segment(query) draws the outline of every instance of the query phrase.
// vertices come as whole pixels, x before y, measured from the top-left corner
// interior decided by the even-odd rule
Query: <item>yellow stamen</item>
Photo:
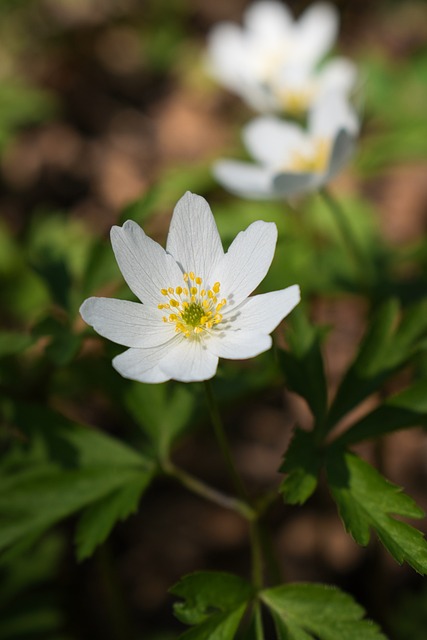
[[[220,291],[220,282],[216,282],[209,288],[201,288],[203,278],[191,271],[183,274],[183,281],[192,283],[190,287],[181,286],[164,288],[160,289],[160,293],[168,298],[167,302],[158,304],[158,309],[168,311],[162,318],[163,323],[170,323],[175,325],[175,331],[182,334],[186,339],[199,339],[222,321],[223,317],[220,312],[227,303],[226,298],[222,298],[219,302],[216,296]]]

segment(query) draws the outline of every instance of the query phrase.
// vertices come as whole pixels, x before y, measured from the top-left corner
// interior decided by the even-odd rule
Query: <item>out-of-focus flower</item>
[[[342,94],[327,94],[309,112],[307,132],[296,124],[270,116],[259,117],[249,123],[243,130],[244,143],[257,164],[227,160],[220,160],[214,166],[214,175],[222,185],[230,191],[240,196],[258,199],[273,198],[280,199],[317,189],[322,186],[337,174],[353,153],[356,138],[359,128],[357,116]]]
[[[334,44],[338,27],[338,13],[332,5],[325,3],[315,3],[295,21],[286,6],[273,0],[256,2],[244,13],[243,28],[231,22],[221,23],[214,27],[208,37],[208,68],[213,76],[230,90],[238,94],[251,106],[260,112],[285,111],[299,113],[306,110],[320,95],[332,89],[349,91],[355,85],[356,71],[352,63],[342,58],[331,61],[318,71],[317,65]]]
[[[143,382],[158,383],[172,379],[188,382],[208,379],[215,375],[219,358],[240,359],[253,357],[269,349],[272,343],[270,333],[300,300],[299,287],[295,285],[282,290],[248,297],[266,275],[273,258],[277,237],[277,229],[273,223],[255,222],[237,236],[225,254],[209,204],[201,197],[187,192],[176,205],[169,230],[166,250],[147,236],[135,222],[128,221],[121,227],[112,227],[111,238],[117,262],[129,287],[142,303],[113,299],[91,297],[84,302],[80,310],[83,319],[100,334],[129,349],[113,359],[113,366],[122,376]]]

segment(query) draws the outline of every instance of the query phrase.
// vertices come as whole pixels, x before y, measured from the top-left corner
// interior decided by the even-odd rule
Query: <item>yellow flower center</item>
[[[300,172],[321,172],[325,170],[328,162],[330,151],[330,141],[320,138],[314,141],[313,150],[310,152],[305,153],[300,151],[295,151],[292,155],[289,165],[285,169]]]
[[[203,288],[202,278],[192,272],[183,274],[184,286],[164,288],[159,291],[166,298],[166,302],[158,304],[158,309],[166,312],[162,318],[163,322],[175,324],[175,331],[182,334],[187,338],[195,337],[208,331],[221,322],[223,317],[220,312],[227,302],[225,298],[219,299],[220,290],[221,286],[219,282],[215,282],[212,287],[207,289]]]

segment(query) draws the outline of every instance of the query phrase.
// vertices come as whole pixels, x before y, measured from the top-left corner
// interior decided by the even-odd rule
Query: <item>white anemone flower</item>
[[[255,222],[237,236],[225,254],[212,212],[204,198],[187,192],[175,206],[165,249],[146,235],[139,225],[132,221],[112,228],[111,239],[116,259],[127,284],[142,303],[113,299],[92,297],[86,300],[79,309],[83,319],[101,335],[129,349],[113,359],[113,366],[124,377],[147,383],[158,383],[173,379],[185,382],[207,380],[215,375],[219,358],[242,359],[253,357],[269,349],[273,343],[270,334],[300,300],[299,287],[295,285],[282,290],[248,297],[264,278],[272,262],[277,238],[275,223]]]
[[[338,27],[338,13],[331,4],[320,2],[308,7],[298,20],[294,20],[288,8],[275,0],[263,0],[250,6],[243,16],[243,28],[231,22],[221,23],[214,27],[208,37],[207,56],[207,68],[213,76],[230,90],[238,94],[252,107],[260,112],[287,111],[299,113],[306,110],[314,100],[331,88],[342,90],[353,87],[356,76],[355,66],[341,58],[326,64],[323,69],[317,71],[317,66],[335,43]]]
[[[353,153],[359,128],[358,118],[349,104],[342,95],[334,93],[325,96],[311,109],[308,119],[308,132],[297,124],[269,116],[259,117],[250,122],[243,130],[243,140],[249,152],[258,164],[231,160],[220,160],[213,167],[214,176],[226,189],[240,196],[255,199],[279,199],[293,196],[318,189],[331,180],[341,169]]]

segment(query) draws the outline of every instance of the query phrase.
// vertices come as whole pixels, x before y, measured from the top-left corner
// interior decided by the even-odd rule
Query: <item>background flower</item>
[[[307,132],[299,125],[270,116],[259,117],[249,123],[243,130],[243,140],[249,152],[258,164],[229,160],[220,160],[213,166],[214,175],[223,186],[232,192],[244,197],[253,198],[283,198],[319,188],[330,180],[342,167],[353,153],[355,140],[359,127],[357,116],[344,97],[337,93],[329,93],[313,106],[309,114]]]
[[[252,4],[244,14],[242,28],[231,22],[219,23],[211,32],[208,38],[208,68],[213,76],[229,89],[239,95],[252,107],[263,112],[275,111],[292,108],[289,97],[283,99],[286,91],[294,91],[304,89],[304,110],[319,94],[318,88],[331,81],[330,72],[325,69],[317,74],[316,67],[335,43],[338,27],[338,14],[334,7],[326,3],[316,3],[306,9],[298,20],[294,20],[288,8],[279,2],[267,1]],[[345,78],[345,85],[354,83],[354,67],[347,61],[348,71]],[[302,76],[304,80],[304,87],[300,87]],[[294,86],[297,75],[299,86]],[[340,86],[344,84],[341,79]]]
[[[80,310],[83,319],[102,335],[130,349],[113,359],[113,365],[122,376],[143,382],[156,383],[172,379],[188,382],[208,379],[215,375],[219,357],[237,359],[253,357],[270,348],[272,342],[270,333],[300,300],[299,289],[296,285],[278,291],[247,298],[265,276],[273,258],[277,237],[277,229],[273,223],[255,222],[237,236],[225,254],[209,204],[201,197],[187,192],[176,205],[169,230],[166,250],[149,238],[135,222],[128,221],[121,227],[112,227],[111,238],[114,252],[121,271],[130,288],[143,304],[116,299],[90,298],[83,303]]]

